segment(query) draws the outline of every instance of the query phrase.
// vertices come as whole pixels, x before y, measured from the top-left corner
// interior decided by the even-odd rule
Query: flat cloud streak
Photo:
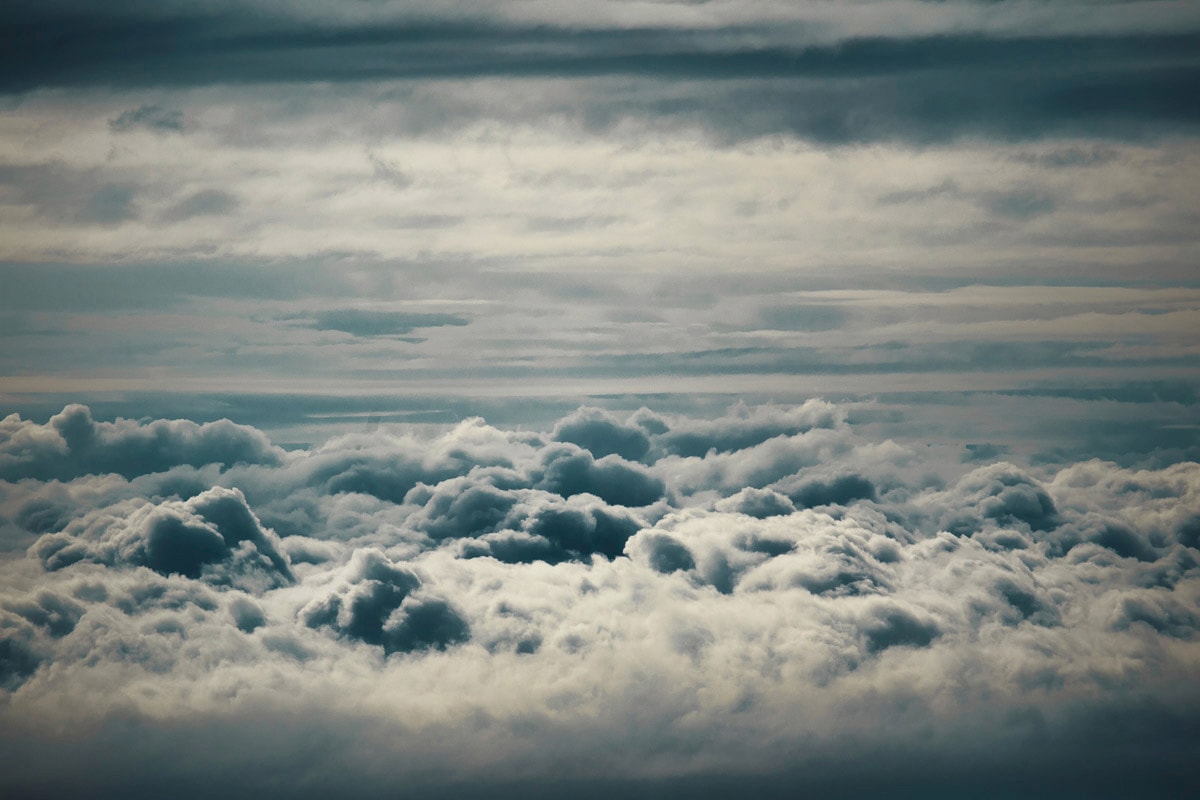
[[[354,776],[339,792],[372,798],[401,785],[447,797],[613,789],[644,796],[755,786],[769,797],[814,790],[834,797],[952,790],[995,777],[995,796],[1085,790],[1097,797],[1164,796],[1187,782],[1184,755],[1195,748],[1200,620],[1200,466],[1192,461],[1139,470],[1097,460],[1032,467],[994,461],[979,447],[968,465],[915,446],[871,439],[835,404],[814,400],[799,406],[736,406],[709,418],[641,409],[631,414],[581,407],[543,431],[497,429],[478,418],[433,430],[397,427],[341,436],[309,450],[280,452],[251,427],[170,420],[96,422],[84,406],[72,406],[43,425],[11,416],[0,431],[0,450],[21,453],[0,484],[0,535],[32,546],[0,563],[0,668],[6,792],[19,798],[46,788],[90,797],[185,786],[180,796],[201,796],[219,776],[247,797],[266,786],[305,798],[330,790],[330,774]],[[107,449],[62,475],[40,455],[80,447],[80,429]],[[134,460],[149,430],[188,433],[154,460]],[[204,438],[207,430],[256,445],[255,457],[231,458]]]
[[[577,27],[548,22],[377,19],[365,24],[334,20],[275,17],[247,11],[106,13],[67,7],[43,10],[13,9],[6,32],[0,89],[9,92],[75,87],[189,87],[224,84],[409,81],[489,78],[574,80],[609,77],[640,79],[648,89],[620,91],[610,108],[592,107],[587,114],[597,125],[628,116],[699,122],[736,139],[784,132],[823,142],[894,140],[927,142],[985,133],[1015,140],[1048,135],[1157,136],[1174,129],[1191,130],[1200,120],[1191,90],[1200,74],[1196,33],[1075,34],[1011,31],[998,35],[969,29],[897,37],[850,35],[829,42],[786,39],[789,26],[703,27]],[[116,117],[117,130],[145,123],[161,130],[181,130],[179,117],[150,105]]]

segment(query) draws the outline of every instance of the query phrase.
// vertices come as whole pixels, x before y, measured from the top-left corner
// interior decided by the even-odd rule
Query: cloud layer
[[[1101,787],[1095,796],[1124,796],[1121,781],[1105,783],[1087,765],[1097,752],[1137,777],[1148,797],[1178,788],[1185,754],[1195,747],[1200,617],[1200,467],[1191,461],[1141,471],[1098,460],[1031,467],[974,456],[965,462],[867,436],[836,405],[812,400],[802,406],[737,406],[709,419],[642,409],[630,415],[582,407],[541,432],[498,429],[477,418],[439,429],[393,427],[336,438],[310,450],[282,452],[251,427],[170,420],[96,422],[84,406],[71,406],[42,425],[10,416],[0,446],[11,457],[0,490],[5,550],[0,645],[5,785],[14,797],[45,787],[98,797],[129,789],[134,764],[171,742],[189,757],[136,768],[141,790],[178,781],[184,796],[208,792],[216,774],[254,794],[269,780],[227,745],[273,729],[256,756],[275,791],[311,797],[328,790],[327,769],[355,776],[347,796],[375,796],[398,784],[460,797],[597,783],[652,794],[743,781],[777,795],[806,789],[844,796],[955,785],[1020,768],[1049,787]],[[95,774],[101,751],[117,766]],[[52,766],[70,752],[72,768]]]
[[[1198,77],[1200,4],[1183,0],[704,0],[276,2],[272,0],[12,0],[0,5],[0,595],[0,796],[9,797],[896,797],[1176,797],[1197,795],[1193,754],[1200,750],[1200,370]]]

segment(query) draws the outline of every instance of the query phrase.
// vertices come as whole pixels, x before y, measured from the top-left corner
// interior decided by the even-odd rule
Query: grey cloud
[[[1010,448],[1006,445],[998,444],[997,443],[969,443],[964,445],[964,452],[961,457],[962,462],[983,461],[991,461],[1008,453]]]
[[[868,652],[877,653],[888,648],[901,646],[916,647],[924,647],[929,645],[943,633],[936,623],[926,616],[907,608],[893,604],[878,604],[871,609],[862,624],[862,631]]]
[[[694,569],[696,564],[691,552],[684,544],[674,537],[667,534],[653,533],[637,539],[631,556],[644,559],[649,566],[658,572],[666,574]]]
[[[526,531],[531,535],[545,540],[569,557],[581,558],[594,554],[614,558],[621,554],[628,539],[645,524],[626,510],[605,507],[602,503],[595,503],[573,498],[564,503],[547,503],[532,513],[525,524]]]
[[[985,208],[994,215],[1015,219],[1028,219],[1046,214],[1054,210],[1058,204],[1053,196],[1043,192],[1025,190],[995,193],[987,195],[984,199]]]
[[[761,313],[763,325],[772,329],[792,331],[819,331],[830,330],[842,327],[849,315],[844,309],[834,306],[779,306],[764,309]]]
[[[187,501],[167,501],[157,505],[142,501],[99,509],[67,525],[61,532],[44,535],[30,548],[48,570],[59,570],[83,560],[112,565],[141,565],[163,575],[179,574],[191,578],[201,578],[218,585],[233,585],[260,590],[293,582],[294,576],[273,532],[264,529],[247,505],[241,491],[215,487]]]
[[[471,536],[493,531],[503,523],[518,499],[514,492],[498,488],[485,481],[474,481],[463,478],[445,481],[423,493],[419,486],[406,496],[406,502],[421,502],[422,508],[408,520],[409,524],[436,540]]]
[[[886,193],[878,198],[878,202],[887,205],[896,205],[928,200],[947,196],[954,197],[962,195],[963,191],[956,181],[947,180],[925,189],[906,190]]]
[[[1023,525],[1034,532],[1047,532],[1056,527],[1060,519],[1054,501],[1038,481],[1012,464],[1003,462],[976,469],[959,480],[955,486],[938,496],[937,503],[945,503],[941,525],[952,532],[968,535],[980,529],[986,520],[1003,525]]]
[[[73,223],[88,225],[114,226],[140,217],[137,200],[140,186],[118,174],[108,174],[98,169],[80,169],[60,163],[26,165],[0,165],[0,195],[7,195],[11,203],[28,206],[38,215],[56,224]]]
[[[655,470],[670,482],[671,488],[689,494],[707,491],[735,492],[745,488],[767,488],[796,474],[800,471],[845,455],[852,450],[853,434],[848,428],[832,429],[817,428],[801,434],[773,436],[759,443],[725,452],[712,450],[702,457],[664,457],[655,463]]]
[[[715,504],[717,510],[737,512],[758,518],[789,515],[795,511],[796,507],[788,497],[773,490],[749,487]]]
[[[1052,626],[1061,624],[1061,614],[1055,603],[1034,585],[1023,582],[1016,577],[1006,576],[998,579],[992,588],[1015,612],[1014,621],[1027,620],[1039,625]]]
[[[592,494],[611,504],[634,507],[647,506],[662,498],[666,490],[663,481],[643,468],[614,455],[596,459],[587,451],[569,444],[546,447],[541,456],[540,478],[533,486],[568,497],[580,494]]]
[[[441,438],[433,448],[413,438],[367,437],[349,436],[331,441],[315,451],[299,468],[298,480],[308,486],[320,486],[330,492],[354,492],[366,494],[398,504],[405,502],[408,493],[420,483],[432,484],[466,474],[476,467],[512,467],[514,457],[531,458],[532,448],[518,437],[509,435],[488,426],[478,417],[459,424],[448,436]]]
[[[114,12],[61,6],[9,10],[1,70],[8,93],[51,87],[184,86],[505,77],[571,79],[618,77],[626,89],[606,105],[594,98],[583,108],[571,109],[590,126],[607,127],[631,116],[704,124],[733,137],[783,133],[836,142],[898,138],[926,141],[982,134],[1014,139],[1069,132],[1087,136],[1127,136],[1194,127],[1198,118],[1188,92],[1197,72],[1195,32],[1143,35],[989,35],[977,32],[912,37],[868,36],[818,44],[802,39],[790,42],[783,28],[696,29],[625,27],[583,29],[547,23],[382,20],[358,25],[225,7],[200,11],[171,8]]]
[[[136,188],[128,184],[107,184],[99,187],[88,197],[82,213],[82,220],[104,225],[112,225],[138,218],[138,213],[134,204]]]
[[[55,637],[61,637],[70,633],[84,613],[84,607],[69,598],[47,591],[42,591],[32,598],[6,602],[2,604],[4,608],[22,617],[34,625],[42,628]]]
[[[872,500],[876,498],[876,488],[870,480],[862,476],[854,474],[846,474],[827,480],[815,479],[806,481],[795,487],[788,490],[789,498],[800,508],[810,508],[816,506],[835,504],[844,505],[854,501],[863,499]]]
[[[144,104],[136,108],[127,110],[110,120],[109,127],[115,132],[125,132],[138,128],[144,128],[159,132],[181,133],[184,128],[182,112],[165,108],[152,104]]]
[[[599,495],[603,488],[579,494],[566,489],[559,493],[529,488],[530,478],[519,473],[477,468],[464,477],[451,479],[432,487],[420,485],[406,496],[406,503],[421,505],[404,523],[434,540],[469,539],[456,547],[462,554],[472,557],[488,555],[506,562],[518,563],[540,560],[553,563],[569,559],[585,560],[596,554],[614,558],[621,554],[626,541],[645,524],[626,509],[610,507]],[[638,483],[647,479],[644,474],[630,473]]]
[[[1077,145],[1057,148],[1043,154],[1037,155],[1023,156],[1020,160],[1045,168],[1056,169],[1065,169],[1097,166],[1112,162],[1118,157],[1116,151],[1111,148],[1099,146],[1082,147]]]
[[[163,213],[163,219],[169,222],[179,222],[196,217],[211,216],[224,216],[233,213],[239,206],[239,200],[235,195],[221,190],[209,189],[194,193],[168,209]]]
[[[14,615],[0,613],[0,690],[12,691],[20,686],[28,677],[34,673],[42,662],[42,657],[34,650],[32,626],[16,619]]]
[[[570,442],[590,451],[595,458],[614,454],[628,461],[637,461],[646,456],[651,443],[645,431],[634,425],[623,423],[610,413],[602,409],[585,407],[562,419],[555,425],[552,435],[558,441]]]
[[[0,264],[0,276],[9,290],[0,299],[0,306],[7,310],[29,311],[125,311],[131,309],[165,309],[178,307],[191,298],[236,297],[261,299],[290,298],[312,294],[334,297],[347,295],[346,286],[332,276],[310,265],[290,263],[285,266],[260,264],[249,270],[237,264],[206,261],[171,264],[151,263],[111,265],[90,264],[84,265],[5,262]]]
[[[412,185],[413,179],[396,165],[374,155],[369,155],[373,167],[375,178],[389,184],[397,189],[405,189]]]
[[[490,557],[502,562],[516,564],[537,562],[556,563],[565,559],[569,556],[560,548],[544,536],[536,535],[520,530],[501,530],[462,542],[458,549],[461,556],[467,558]]]
[[[702,456],[710,451],[727,452],[746,449],[780,436],[793,436],[818,428],[835,428],[845,422],[839,410],[830,404],[813,400],[800,406],[792,408],[775,406],[735,407],[724,417],[714,420],[681,419],[676,421],[655,438],[655,443],[664,453],[682,456]]]
[[[400,336],[421,328],[449,326],[464,326],[470,323],[468,318],[458,314],[379,311],[360,309],[339,309],[315,313],[307,324],[315,329],[342,331],[358,337],[389,336]]]
[[[112,605],[125,614],[133,616],[159,611],[176,611],[193,607],[206,611],[214,611],[219,605],[212,592],[205,586],[188,581],[169,578],[165,580],[150,580],[140,579],[111,593],[101,585],[106,600],[110,600]]]
[[[1160,589],[1130,592],[1123,595],[1119,601],[1111,624],[1118,630],[1124,630],[1137,623],[1145,624],[1155,631],[1174,638],[1192,639],[1200,629],[1200,615],[1195,608],[1182,604],[1169,593]]]
[[[469,639],[469,626],[446,600],[421,593],[422,581],[409,568],[394,564],[381,552],[374,550],[358,550],[343,572],[344,587],[339,591],[313,601],[301,611],[301,620],[310,627],[329,627],[348,637],[383,647],[386,654],[434,648],[442,649]]]
[[[906,190],[884,194],[879,199],[880,204],[891,205],[917,203],[938,199],[963,200],[973,203],[993,217],[1019,221],[1032,219],[1050,213],[1060,206],[1060,201],[1055,195],[1043,189],[1029,188],[1000,191],[975,191],[963,189],[956,181],[948,180],[934,186],[920,190]]]
[[[0,479],[68,479],[79,475],[112,472],[128,477],[164,471],[180,464],[197,466],[214,463],[229,466],[239,463],[280,464],[283,455],[259,431],[224,420],[200,425],[186,420],[157,420],[147,423],[123,419],[112,423],[93,420],[88,406],[69,405],[43,425],[24,420],[14,414],[0,420]]]
[[[231,617],[238,628],[244,632],[250,633],[266,624],[266,619],[260,607],[248,598],[236,598],[229,607]]]

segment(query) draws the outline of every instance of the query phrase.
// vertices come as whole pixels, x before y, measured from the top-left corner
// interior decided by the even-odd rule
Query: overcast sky
[[[1162,0],[524,1],[491,3],[7,0],[0,9],[0,794],[380,796],[419,786],[421,796],[681,795],[974,796],[985,782],[1001,797],[1178,796],[1200,744],[1200,270],[1200,3]]]

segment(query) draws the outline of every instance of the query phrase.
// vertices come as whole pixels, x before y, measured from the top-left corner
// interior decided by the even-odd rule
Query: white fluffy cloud
[[[711,420],[640,411],[627,417],[581,408],[544,433],[505,432],[476,419],[434,434],[398,431],[339,438],[311,450],[284,454],[250,428],[177,422],[96,423],[78,406],[42,425],[9,417],[0,446],[15,454],[62,451],[64,419],[84,420],[106,449],[92,461],[72,460],[69,480],[29,456],[29,475],[0,484],[3,531],[32,541],[27,554],[0,561],[0,686],[6,743],[21,753],[26,736],[94,767],[102,737],[118,736],[115,761],[127,769],[163,737],[196,749],[190,759],[238,775],[247,768],[204,748],[224,731],[287,725],[269,747],[277,788],[315,794],[325,768],[357,769],[364,797],[395,781],[471,796],[451,775],[511,792],[524,781],[686,781],[741,774],[782,787],[822,781],[849,789],[821,764],[838,758],[866,780],[887,781],[903,758],[930,768],[940,760],[979,757],[1000,772],[1038,741],[1079,770],[1075,738],[1094,720],[1141,703],[1150,719],[1197,707],[1200,617],[1200,464],[1139,471],[1095,461],[1034,470],[1007,463],[957,468],[931,487],[911,450],[864,440],[836,405],[812,403],[799,407],[735,408]],[[19,796],[38,784],[115,794],[125,778],[53,772],[48,756],[5,761],[5,780]],[[146,431],[175,432],[168,455],[141,461]],[[204,437],[253,443],[257,459],[233,460]],[[152,783],[195,778],[190,768],[156,766],[142,777]],[[1111,756],[1133,766],[1136,748],[1108,740]],[[100,474],[110,464],[142,464],[144,474]],[[1153,762],[1175,769],[1168,752]],[[218,464],[194,456],[204,446]]]

